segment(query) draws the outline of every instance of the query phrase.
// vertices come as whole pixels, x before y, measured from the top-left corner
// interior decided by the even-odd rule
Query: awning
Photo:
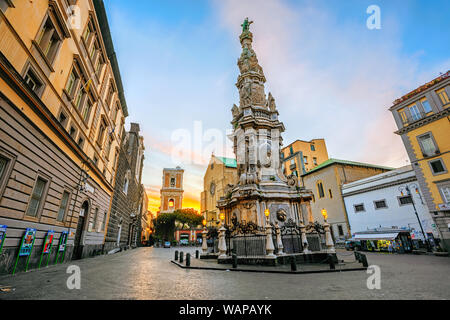
[[[357,240],[393,240],[397,237],[399,233],[398,232],[396,233],[390,233],[370,234],[355,234],[354,239]]]

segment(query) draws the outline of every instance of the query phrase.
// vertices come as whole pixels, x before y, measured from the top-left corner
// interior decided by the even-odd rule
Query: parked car
[[[355,250],[355,247],[357,250],[361,250],[361,245],[360,241],[350,239],[346,241],[345,242],[345,247],[347,251],[351,250]]]
[[[164,248],[170,248],[171,246],[171,245],[170,241],[165,241],[164,244]]]

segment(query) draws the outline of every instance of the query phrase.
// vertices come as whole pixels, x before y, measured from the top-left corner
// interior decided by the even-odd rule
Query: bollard
[[[291,271],[297,271],[297,267],[295,257],[293,256],[292,255],[290,260],[291,266]]]
[[[190,253],[187,253],[186,256],[186,266],[189,267],[190,265],[190,264],[191,258],[190,260],[191,256]]]
[[[184,259],[183,258],[184,253],[181,251],[180,254],[179,258],[179,262],[182,263]]]
[[[199,250],[196,250],[196,259],[200,258],[199,257]]]
[[[177,249],[175,252],[175,261],[179,260],[178,259],[179,253]]]
[[[361,256],[361,261],[359,262],[362,262],[364,268],[365,267],[367,268],[368,266],[368,262],[366,257],[367,256],[363,254],[359,255]]]
[[[236,254],[232,254],[232,266],[233,268],[237,268],[237,256]]]
[[[335,268],[335,263],[332,255],[330,253],[328,256],[328,261],[330,266],[330,270],[334,270]]]

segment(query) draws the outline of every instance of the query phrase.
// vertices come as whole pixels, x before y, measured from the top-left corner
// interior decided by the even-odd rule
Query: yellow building
[[[321,213],[322,209],[326,209],[328,214],[327,222],[330,224],[332,235],[335,239],[344,239],[352,236],[349,222],[342,195],[342,185],[348,183],[382,173],[393,169],[387,167],[351,161],[334,159],[329,159],[301,176],[301,182],[305,187],[313,192],[313,200],[311,203],[311,208],[313,215],[313,220],[324,224],[324,219]]]
[[[38,1],[0,1],[0,224],[8,226],[3,251],[3,258],[0,262],[0,273],[10,271],[10,262],[14,260],[26,228],[36,229],[35,246],[31,254],[29,267],[33,268],[37,262],[45,236],[50,230],[54,231],[54,246],[57,246],[62,234],[69,233],[64,259],[80,258],[102,250],[107,224],[113,190],[118,150],[127,110],[119,71],[102,0],[78,0],[75,6],[69,6],[69,1],[42,0]],[[51,261],[56,257],[53,251]]]
[[[227,192],[231,191],[228,185],[235,185],[237,182],[237,164],[235,159],[212,156],[204,176],[204,190],[201,194],[201,213],[207,221],[207,225],[210,227],[215,227],[219,221],[219,215],[220,211],[217,207],[217,202],[220,198],[225,196]]]
[[[399,130],[395,132],[401,136],[422,191],[428,208],[443,239],[443,246],[450,252],[450,127],[450,71],[425,84],[395,101],[390,110],[393,115]]]
[[[297,140],[281,150],[282,168],[283,171],[286,176],[293,174],[298,177],[319,165],[329,159],[325,141],[324,139],[314,139],[310,141]]]

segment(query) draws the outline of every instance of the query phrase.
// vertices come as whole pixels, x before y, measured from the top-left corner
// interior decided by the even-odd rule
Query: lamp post
[[[206,227],[207,221],[206,219],[203,219],[202,223],[204,228],[203,227],[202,236],[202,252],[203,254],[207,254],[207,231]]]
[[[274,252],[275,249],[274,246],[272,238],[272,227],[269,220],[270,212],[269,208],[264,211],[264,213],[266,217],[266,255],[269,257],[275,257]]]
[[[404,186],[400,186],[398,189],[400,192],[402,196],[404,196],[403,189],[407,190],[406,191],[406,195],[411,197],[411,203],[413,206],[414,212],[416,216],[424,238],[426,246],[428,252],[432,251],[427,237],[423,229],[422,224],[418,215],[413,198],[412,194],[409,187],[410,187],[414,188],[416,192],[420,197],[422,201],[422,199],[419,192],[418,186],[414,183],[409,185]]]
[[[334,246],[330,230],[330,225],[327,221],[328,216],[327,211],[324,207],[321,211],[322,214],[324,218],[324,224],[325,238],[326,242],[327,252],[335,252]]]
[[[219,230],[219,247],[218,245],[219,253],[219,258],[226,258],[226,250],[227,252],[225,237],[225,232],[226,230],[224,225],[225,215],[222,211],[219,216],[221,221],[221,227]]]

